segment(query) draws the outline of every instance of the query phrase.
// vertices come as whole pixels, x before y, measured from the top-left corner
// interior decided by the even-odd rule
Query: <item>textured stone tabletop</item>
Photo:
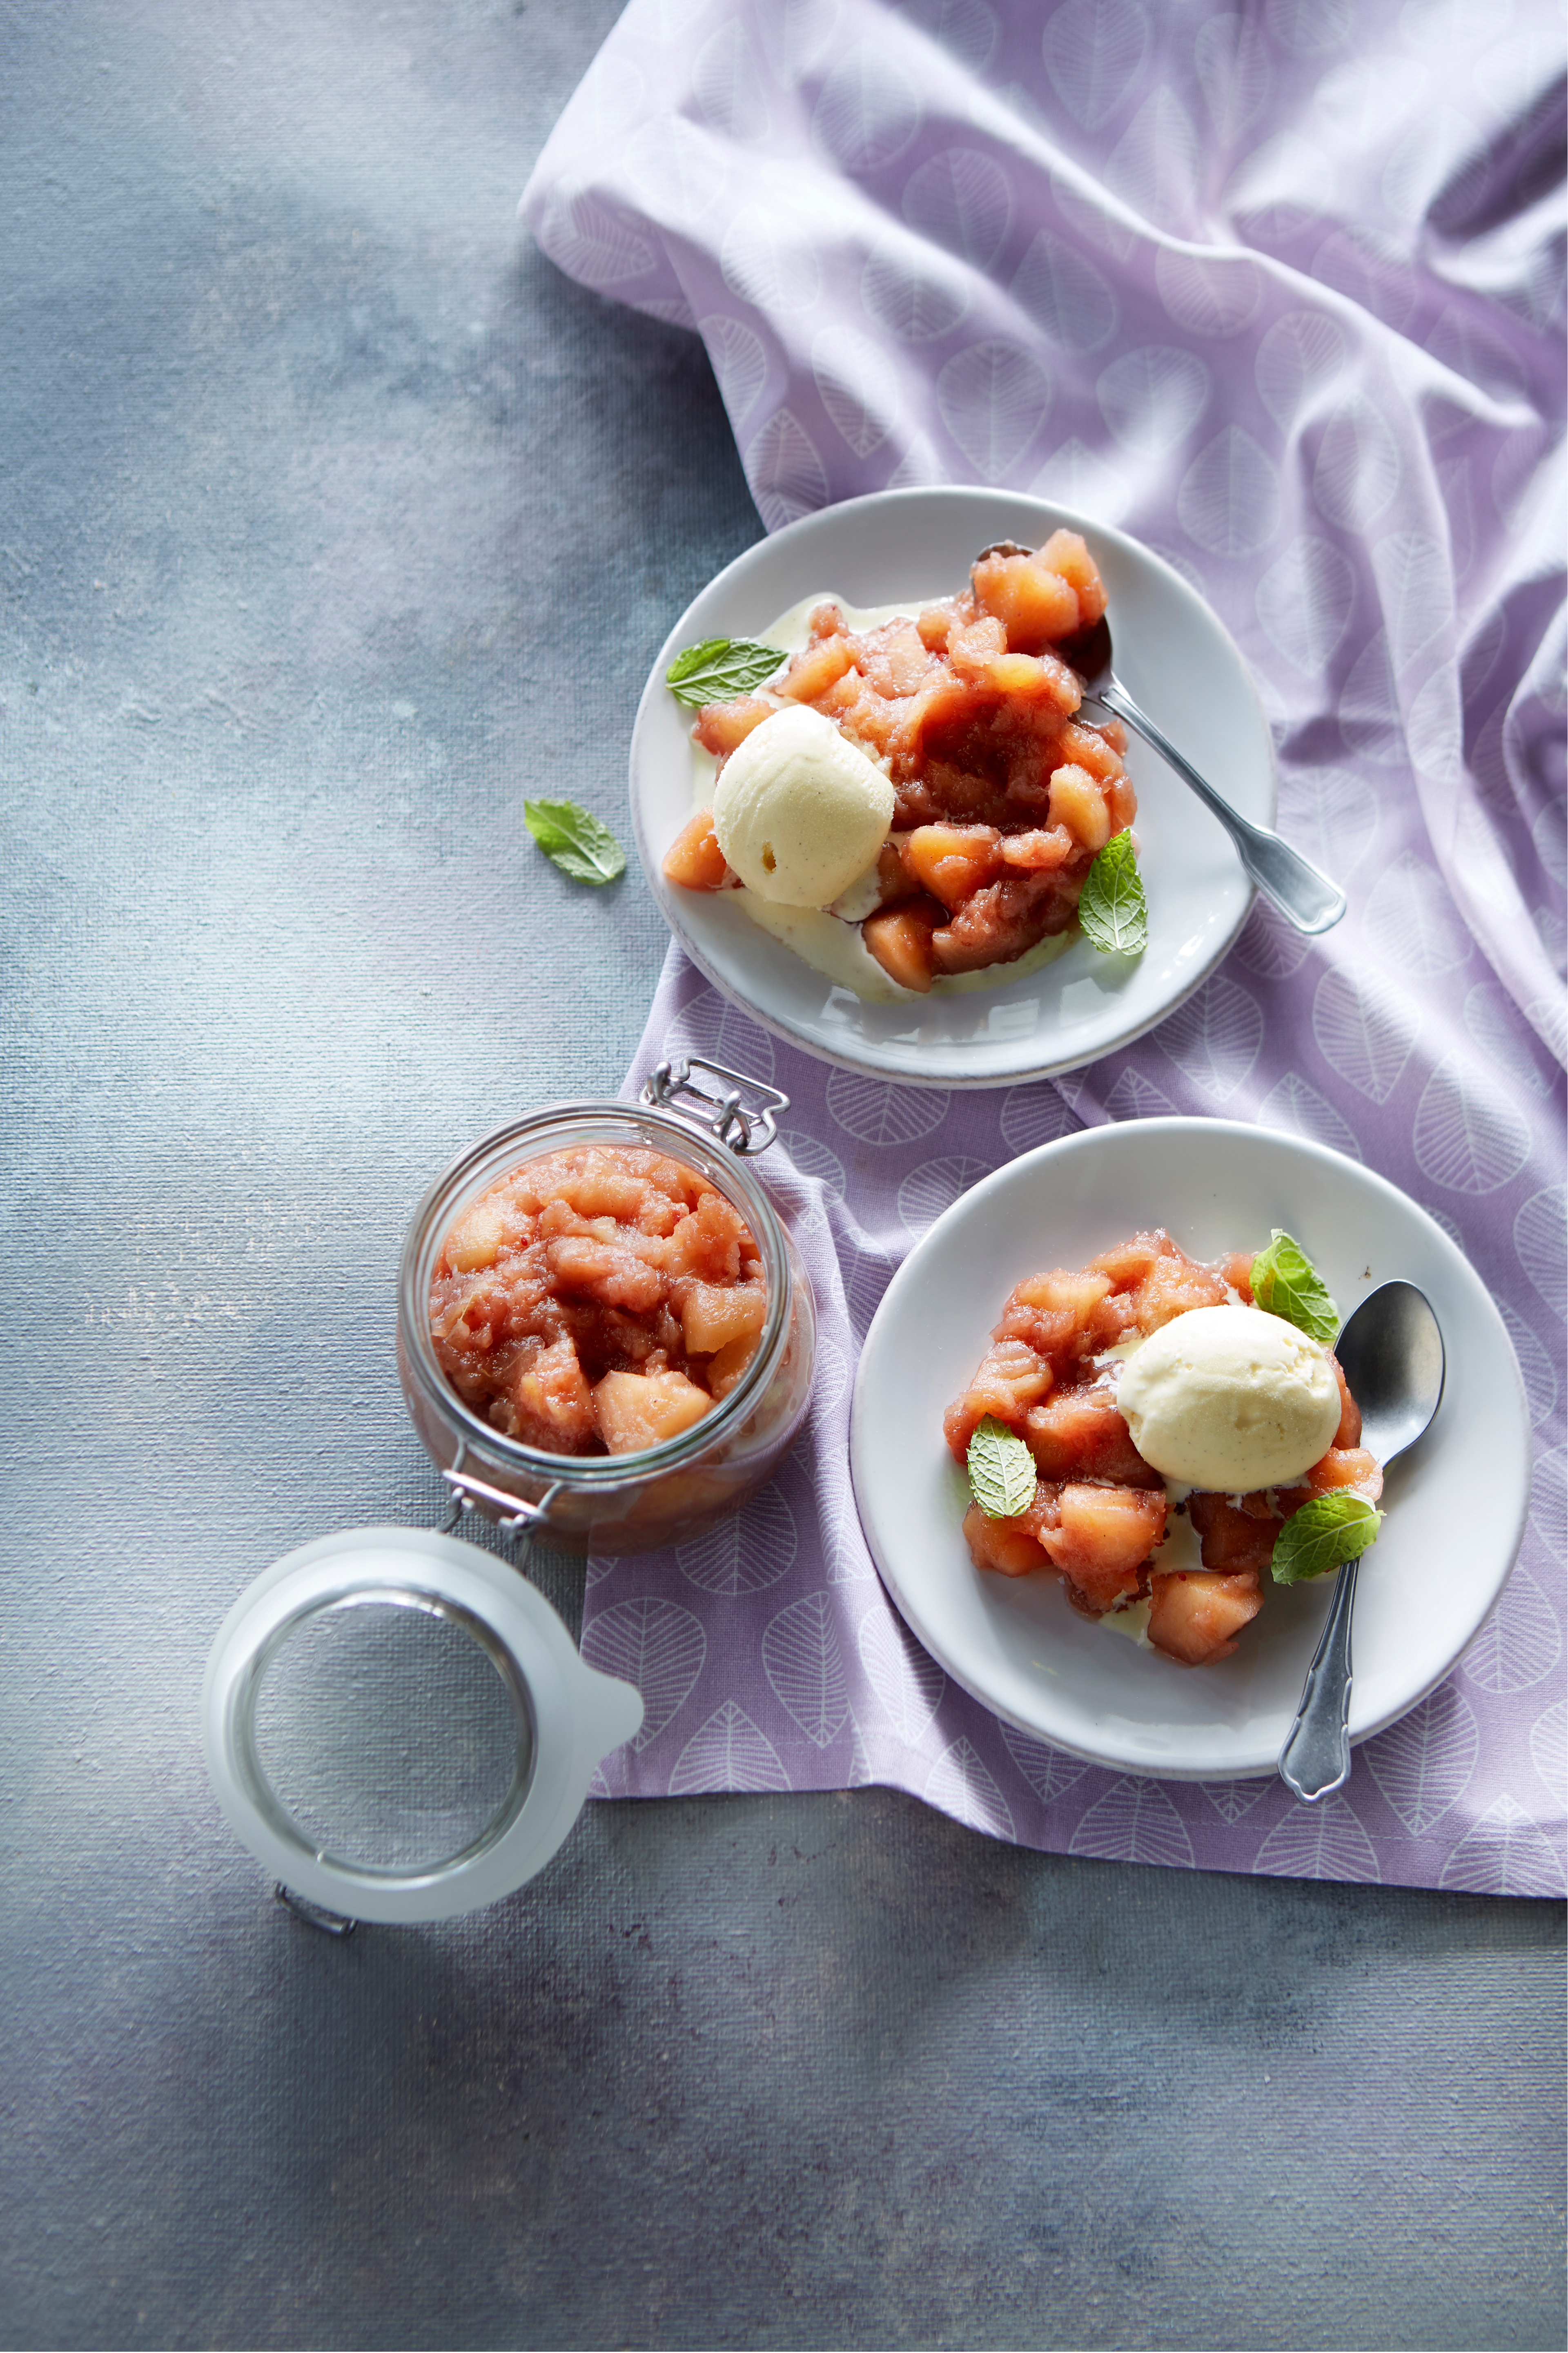
[[[1002,1848],[892,1792],[595,1806],[541,1879],[482,1916],[331,1943],[288,1916],[221,1824],[200,1763],[195,1702],[213,1630],[248,1578],[296,1543],[366,1520],[436,1521],[438,1485],[404,1416],[392,1365],[392,1268],[411,1203],[459,1143],[543,1100],[615,1090],[641,1029],[665,934],[639,876],[592,895],[549,868],[520,827],[524,792],[571,794],[626,833],[623,760],[637,691],[673,613],[760,530],[698,340],[584,294],[530,248],[513,216],[529,165],[615,13],[599,0],[13,0],[0,22],[0,769],[7,830],[7,1596],[1,1672],[4,2343],[26,2345],[1553,2346],[1563,2337],[1561,1912],[1547,1905],[1140,1870]],[[582,1571],[545,1557],[539,1581],[574,1623]]]

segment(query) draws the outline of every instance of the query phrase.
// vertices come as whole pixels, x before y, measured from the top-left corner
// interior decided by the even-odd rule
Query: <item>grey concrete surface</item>
[[[391,1362],[392,1269],[410,1204],[454,1148],[521,1106],[615,1086],[639,1031],[665,942],[639,877],[592,896],[546,866],[519,824],[525,791],[569,791],[623,830],[624,747],[643,674],[673,612],[759,530],[698,343],[567,285],[521,238],[512,212],[531,159],[616,11],[608,0],[9,0],[0,26],[0,789],[7,841],[5,1610],[0,1663],[1,2340],[9,2345],[1552,2347],[1563,2335],[1562,1915],[1547,1905],[1140,1871],[1004,1850],[893,1793],[597,1806],[540,1881],[479,1918],[331,1944],[288,1917],[218,1820],[196,1750],[195,1700],[210,1636],[239,1588],[290,1545],[357,1521],[437,1517],[437,1484],[403,1415]],[[571,1619],[580,1572],[546,1557],[540,1579]]]

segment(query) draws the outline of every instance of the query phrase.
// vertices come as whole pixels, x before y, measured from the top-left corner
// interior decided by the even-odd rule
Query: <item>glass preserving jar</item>
[[[747,1159],[774,1140],[774,1116],[788,1097],[695,1055],[658,1065],[638,1103],[590,1099],[547,1107],[508,1124],[465,1151],[433,1184],[414,1214],[403,1249],[398,1287],[397,1363],[405,1401],[421,1440],[461,1505],[571,1553],[629,1554],[683,1541],[737,1507],[767,1479],[800,1430],[808,1403],[815,1353],[815,1309],[809,1283],[789,1236]],[[644,1451],[616,1455],[571,1456],[545,1451],[502,1434],[468,1408],[443,1371],[432,1343],[428,1305],[436,1261],[454,1224],[488,1189],[524,1164],[552,1152],[590,1145],[651,1148],[682,1164],[719,1191],[742,1217],[760,1250],[768,1301],[761,1337],[746,1370],[725,1397],[689,1428]],[[693,1078],[700,1070],[723,1082],[716,1094]]]

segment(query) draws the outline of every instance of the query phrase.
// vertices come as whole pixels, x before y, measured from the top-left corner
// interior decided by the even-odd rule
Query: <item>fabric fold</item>
[[[605,1785],[621,1793],[891,1780],[1004,1838],[1167,1862],[1533,1892],[1563,1884],[1563,761],[1562,70],[1541,16],[1450,0],[1384,0],[1349,17],[1294,0],[1247,11],[1071,0],[1045,15],[1019,0],[633,0],[552,136],[522,206],[543,250],[577,279],[704,337],[762,517],[771,531],[839,498],[920,481],[981,480],[1039,493],[1130,531],[1176,566],[1227,623],[1260,685],[1278,745],[1281,829],[1351,892],[1352,913],[1324,941],[1304,942],[1259,904],[1223,967],[1150,1038],[1058,1082],[959,1097],[886,1088],[809,1063],[728,1006],[672,950],[632,1081],[673,1043],[772,1074],[794,1097],[780,1195],[795,1213],[824,1311],[824,1370],[810,1442],[737,1526],[701,1553],[595,1567],[584,1643],[619,1609],[682,1664]],[[1391,1176],[1458,1239],[1500,1303],[1527,1380],[1540,1451],[1530,1535],[1503,1602],[1449,1683],[1360,1755],[1349,1790],[1308,1823],[1266,1784],[1223,1791],[1121,1780],[1021,1746],[910,1645],[868,1567],[843,1467],[845,1419],[858,1341],[895,1265],[941,1205],[1000,1160],[1079,1124],[1175,1112],[1246,1118],[1328,1143]]]

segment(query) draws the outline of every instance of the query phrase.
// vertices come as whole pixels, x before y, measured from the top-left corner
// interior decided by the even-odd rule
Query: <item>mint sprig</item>
[[[1255,1303],[1261,1309],[1295,1325],[1321,1345],[1331,1345],[1341,1326],[1337,1306],[1310,1261],[1288,1231],[1273,1228],[1269,1245],[1253,1259],[1249,1278]]]
[[[1036,1494],[1037,1474],[1035,1461],[1026,1444],[999,1419],[987,1415],[977,1426],[968,1447],[966,1461],[971,1493],[984,1514],[990,1518],[1016,1517],[1026,1509]]]
[[[679,702],[690,708],[733,699],[767,681],[788,659],[782,649],[755,640],[719,638],[701,641],[678,654],[666,671],[666,682]]]
[[[1079,902],[1079,923],[1085,935],[1100,952],[1139,955],[1147,947],[1147,903],[1130,831],[1123,830],[1110,839],[1097,854],[1087,874]]]
[[[1289,1517],[1275,1543],[1271,1565],[1273,1580],[1284,1586],[1320,1577],[1361,1556],[1377,1539],[1384,1515],[1363,1498],[1343,1490],[1314,1497]]]
[[[599,887],[614,880],[625,870],[626,855],[615,835],[590,812],[573,801],[539,799],[523,801],[524,818],[532,836],[554,863],[574,879]]]

